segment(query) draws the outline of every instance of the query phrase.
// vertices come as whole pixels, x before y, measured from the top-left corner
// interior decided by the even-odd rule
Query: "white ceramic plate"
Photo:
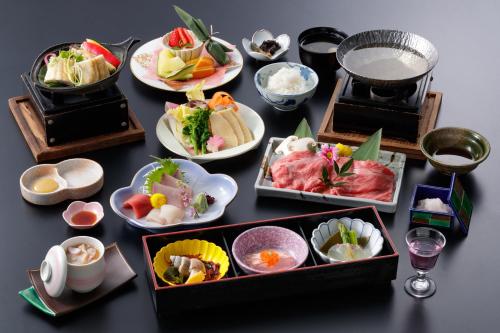
[[[159,37],[144,44],[136,50],[131,58],[130,63],[131,71],[136,78],[147,85],[161,90],[179,92],[185,92],[191,88],[191,85],[185,87],[181,89],[176,90],[159,80],[148,78],[147,71],[136,59],[136,55],[147,54],[152,54],[154,51],[163,47],[162,40],[163,37]],[[243,58],[239,50],[235,47],[231,55],[232,60],[237,64],[241,65],[227,69],[221,82],[215,85],[207,83],[206,82],[203,88],[205,90],[212,89],[223,85],[229,82],[238,76],[243,67]],[[231,44],[219,38],[213,37],[213,39],[226,45],[231,47]]]
[[[122,207],[123,203],[134,194],[138,193],[142,193],[142,188],[145,180],[144,176],[149,172],[160,165],[156,162],[150,163],[139,170],[135,175],[130,185],[116,190],[110,197],[110,204],[114,212],[133,226],[155,232],[163,231],[174,227],[183,226],[192,226],[197,227],[201,224],[214,221],[223,215],[226,207],[230,204],[236,195],[238,190],[237,184],[232,177],[222,174],[210,174],[204,168],[193,162],[187,160],[177,159],[171,159],[179,165],[180,169],[184,174],[185,180],[192,189],[194,195],[201,192],[205,192],[214,197],[215,201],[204,214],[200,214],[199,218],[189,217],[185,217],[181,223],[173,225],[163,225],[146,221],[144,218],[136,219],[132,209],[126,209]]]
[[[249,129],[252,133],[254,138],[252,141],[236,147],[217,152],[194,156],[189,153],[175,137],[170,128],[165,114],[160,118],[157,124],[156,131],[157,136],[162,145],[175,154],[182,156],[198,163],[202,163],[216,160],[229,158],[237,156],[256,148],[259,144],[264,136],[265,128],[263,121],[259,114],[246,105],[237,102],[239,109],[238,111]]]
[[[401,187],[406,155],[401,153],[397,153],[381,150],[379,156],[379,162],[387,165],[394,172],[396,176],[392,201],[388,202],[370,199],[333,195],[280,188],[276,188],[272,186],[272,182],[266,175],[268,166],[274,151],[277,147],[284,139],[280,138],[272,137],[269,142],[254,186],[258,196],[278,197],[330,204],[351,207],[356,207],[374,205],[379,211],[393,213],[396,211]]]

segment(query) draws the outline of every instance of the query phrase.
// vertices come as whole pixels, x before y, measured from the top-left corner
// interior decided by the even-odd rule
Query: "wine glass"
[[[406,241],[408,245],[411,264],[418,274],[407,279],[405,283],[405,289],[408,294],[417,298],[424,298],[432,296],[436,290],[436,285],[434,281],[426,275],[435,265],[439,255],[446,243],[446,239],[442,233],[434,229],[425,227],[420,227],[410,230],[406,235]]]

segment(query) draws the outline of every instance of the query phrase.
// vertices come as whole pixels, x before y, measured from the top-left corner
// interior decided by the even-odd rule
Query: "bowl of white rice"
[[[301,64],[288,62],[280,62],[267,65],[258,70],[254,77],[255,84],[260,95],[265,101],[276,109],[282,111],[289,111],[297,109],[301,105],[307,102],[314,94],[319,80],[317,75],[314,70]]]

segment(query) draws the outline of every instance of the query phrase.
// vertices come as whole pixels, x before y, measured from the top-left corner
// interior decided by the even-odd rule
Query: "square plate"
[[[396,175],[393,198],[391,202],[386,202],[377,200],[344,196],[332,195],[280,188],[276,188],[272,186],[272,182],[266,175],[275,150],[284,139],[273,137],[269,140],[265,153],[255,184],[255,189],[258,196],[276,197],[323,203],[332,204],[341,206],[354,207],[372,205],[382,212],[395,213],[399,197],[406,158],[405,154],[386,151],[381,150],[378,161],[390,168]]]

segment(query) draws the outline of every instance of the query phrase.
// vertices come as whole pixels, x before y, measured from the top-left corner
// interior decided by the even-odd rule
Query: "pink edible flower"
[[[321,147],[320,155],[327,160],[328,164],[331,166],[338,158],[338,150],[335,146],[331,146],[327,144],[322,144]]]
[[[217,152],[223,147],[224,143],[225,143],[223,138],[217,135],[213,135],[215,136],[210,137],[207,142],[207,146],[206,147],[208,151],[213,152]]]

